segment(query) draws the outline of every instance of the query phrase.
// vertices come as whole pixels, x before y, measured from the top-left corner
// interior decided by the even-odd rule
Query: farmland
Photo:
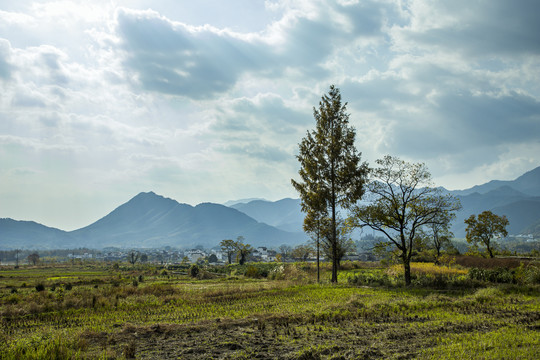
[[[340,273],[339,286],[327,283],[329,267],[324,264],[321,285],[315,282],[316,275],[313,264],[258,264],[201,269],[195,278],[188,275],[187,269],[169,269],[146,265],[109,264],[87,264],[12,268],[7,266],[0,271],[0,358],[10,359],[163,358],[202,359],[244,359],[263,358],[289,359],[464,358],[532,358],[540,352],[540,272],[533,262],[511,268],[470,268],[458,265],[444,266],[423,263],[413,264],[414,281],[411,287],[403,287],[399,266],[383,266],[378,263],[345,263]]]

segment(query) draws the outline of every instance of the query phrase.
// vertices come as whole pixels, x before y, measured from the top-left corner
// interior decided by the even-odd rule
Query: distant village
[[[75,262],[93,261],[114,262],[147,263],[162,265],[195,264],[222,265],[228,262],[227,254],[218,247],[204,249],[201,245],[196,248],[185,250],[169,247],[154,249],[124,249],[111,247],[100,250],[89,249],[51,250],[14,250],[0,251],[0,265],[10,265],[40,263]],[[300,261],[316,261],[314,252],[306,252],[300,253],[290,246],[284,244],[277,249],[272,249],[265,247],[254,248],[248,258],[248,262]],[[372,254],[367,252],[356,253],[351,251],[344,259],[351,260],[376,260]],[[236,253],[232,258],[232,262],[236,262]]]
[[[221,265],[228,263],[227,253],[218,246],[207,249],[199,245],[191,249],[184,249],[167,246],[160,248],[140,248],[128,249],[116,247],[108,247],[101,249],[90,249],[86,248],[72,249],[22,249],[0,250],[0,265],[26,265],[47,264],[70,262],[125,262],[134,264],[145,263],[165,266],[182,264]],[[247,259],[248,262],[286,262],[303,261],[312,262],[317,260],[313,247],[306,244],[298,245],[294,247],[284,244],[277,248],[261,247],[253,248]],[[354,245],[349,250],[342,260],[376,261],[381,259],[373,252],[375,243],[381,239],[370,234],[360,240],[354,241]],[[509,235],[505,240],[499,239],[501,248],[511,252],[523,253],[540,251],[540,240],[532,235]],[[461,241],[452,241],[457,253],[465,253],[469,245],[463,240]],[[236,253],[232,257],[232,262],[237,262]],[[321,260],[325,261],[324,255],[321,251]]]
[[[134,251],[139,253],[138,262],[148,262],[161,264],[165,265],[169,264],[188,263],[194,263],[206,261],[210,264],[222,264],[227,262],[227,254],[217,248],[209,249],[200,247],[188,250],[181,250],[168,248],[162,249],[135,250],[115,249],[104,249],[104,251],[96,253],[93,258],[97,260],[108,261],[126,261]],[[249,259],[253,261],[271,262],[276,260],[277,251],[268,249],[265,247],[259,247],[254,250]],[[85,253],[83,254],[71,254],[70,257],[78,259],[87,259],[92,257],[92,253]]]

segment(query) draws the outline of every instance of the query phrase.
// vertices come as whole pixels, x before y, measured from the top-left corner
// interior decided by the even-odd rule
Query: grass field
[[[520,281],[538,269],[530,265],[512,271],[513,278],[505,283],[486,282],[478,278],[493,274],[476,271],[471,279],[468,268],[413,264],[414,281],[411,287],[402,287],[399,267],[382,267],[375,263],[348,263],[340,274],[340,285],[316,284],[313,264],[266,264],[208,269],[220,275],[201,270],[197,279],[176,271],[146,266],[64,265],[18,268],[3,268],[0,272],[0,359],[104,359],[127,358],[148,359],[165,358],[178,359],[360,359],[383,358],[460,359],[467,358],[490,359],[535,359],[540,352],[540,286],[533,281]],[[508,279],[507,273],[497,270],[495,279]],[[321,277],[329,278],[326,266]]]

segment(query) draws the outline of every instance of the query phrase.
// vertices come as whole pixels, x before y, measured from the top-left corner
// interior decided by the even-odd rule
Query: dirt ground
[[[434,346],[436,336],[451,333],[465,333],[471,331],[490,331],[497,327],[489,322],[464,325],[442,325],[428,324],[429,319],[420,317],[398,318],[383,313],[378,319],[350,318],[337,316],[330,319],[274,317],[262,319],[251,318],[239,320],[217,320],[188,325],[171,325],[159,324],[143,327],[127,325],[114,334],[96,333],[88,333],[84,336],[89,345],[86,354],[107,354],[112,358],[119,356],[141,359],[315,359],[409,359],[416,358],[424,348]],[[539,319],[523,320],[533,322]]]

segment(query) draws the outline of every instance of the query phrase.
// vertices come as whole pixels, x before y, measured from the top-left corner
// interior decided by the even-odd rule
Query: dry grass
[[[458,275],[466,275],[469,271],[464,269],[453,267],[435,265],[432,263],[411,263],[411,273],[419,275],[426,275],[430,274],[437,275],[453,276]],[[394,265],[389,267],[387,271],[388,275],[393,276],[399,276],[403,274],[404,270],[402,265]]]

